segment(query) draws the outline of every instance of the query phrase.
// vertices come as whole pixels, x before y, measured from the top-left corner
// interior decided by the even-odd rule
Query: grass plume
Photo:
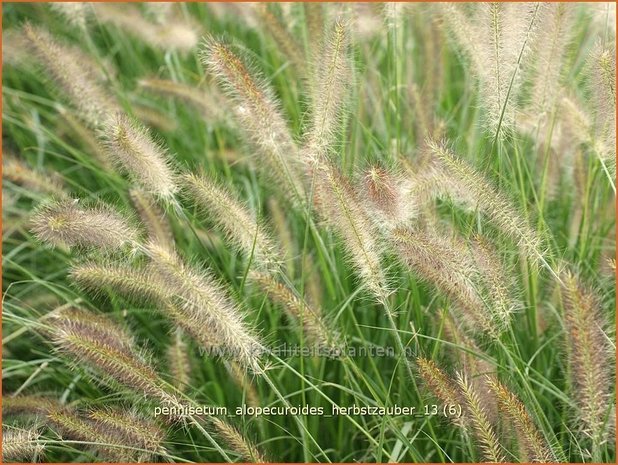
[[[72,200],[61,200],[44,203],[36,211],[31,222],[31,230],[39,240],[57,246],[96,248],[110,251],[119,250],[135,242],[137,237],[137,233],[124,217],[109,206],[100,204],[92,208],[83,208],[79,206],[78,199]]]

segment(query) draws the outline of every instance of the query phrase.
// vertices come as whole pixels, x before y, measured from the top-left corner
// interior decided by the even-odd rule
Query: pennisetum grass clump
[[[608,430],[608,424],[612,422],[609,417],[611,370],[613,349],[604,330],[605,324],[599,316],[599,300],[590,290],[585,288],[574,274],[566,272],[563,279],[564,285],[561,291],[569,368],[569,375],[573,398],[577,411],[577,421],[580,432],[591,438],[596,448],[604,440]]]
[[[134,244],[137,238],[137,232],[129,223],[127,219],[108,205],[99,204],[91,208],[82,208],[77,199],[67,199],[43,203],[36,211],[31,221],[31,229],[37,238],[54,246],[93,248],[109,251],[114,251],[122,249],[126,246]]]
[[[47,74],[52,79],[63,95],[77,111],[81,118],[94,128],[101,127],[118,110],[118,106],[113,97],[99,84],[93,79],[90,71],[82,65],[82,60],[69,48],[56,41],[51,34],[40,28],[27,23],[23,26],[23,33],[27,40],[29,46]]]
[[[147,129],[135,121],[131,120],[126,114],[118,112],[109,119],[103,131],[105,145],[113,161],[122,169],[128,172],[133,180],[140,185],[144,190],[165,200],[171,200],[177,190],[175,175],[170,165],[169,155],[162,145],[154,141]]]
[[[202,61],[205,67],[223,89],[232,105],[231,109],[242,130],[264,159],[265,174],[278,183],[294,204],[301,205],[305,200],[305,189],[300,173],[298,149],[274,96],[273,90],[235,54],[229,46],[212,37],[207,37],[202,54]]]
[[[257,220],[252,212],[227,189],[203,176],[199,176],[192,174],[186,174],[183,179],[188,196],[199,206],[209,213],[209,217],[225,234],[229,241],[233,243],[252,263],[256,268],[274,271],[278,269],[280,265],[276,254],[280,247],[275,245],[271,235],[266,231],[264,225]]]

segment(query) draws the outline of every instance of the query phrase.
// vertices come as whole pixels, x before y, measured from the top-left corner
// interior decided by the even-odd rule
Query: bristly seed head
[[[100,204],[93,208],[86,209],[79,206],[77,199],[53,201],[43,204],[35,213],[31,222],[31,229],[38,239],[56,246],[96,248],[109,251],[119,250],[135,242],[138,235],[135,229],[128,223],[126,219],[107,205]]]

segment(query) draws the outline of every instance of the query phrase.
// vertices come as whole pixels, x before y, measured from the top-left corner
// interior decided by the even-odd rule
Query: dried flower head
[[[78,199],[72,200],[61,200],[44,203],[34,214],[31,223],[31,229],[38,239],[56,246],[97,248],[112,251],[121,249],[125,246],[133,244],[137,238],[137,233],[124,217],[109,206],[100,204],[95,207],[86,209],[79,206]]]
[[[221,419],[216,417],[211,417],[210,421],[218,435],[224,440],[229,447],[243,459],[255,463],[266,463],[267,461],[259,450],[233,426]]]

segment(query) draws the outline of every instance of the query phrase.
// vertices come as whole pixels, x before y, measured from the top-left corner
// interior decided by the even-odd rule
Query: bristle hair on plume
[[[137,122],[129,118],[126,114],[119,112],[110,119],[103,130],[103,137],[106,147],[115,163],[130,174],[131,178],[140,185],[144,190],[165,200],[171,200],[177,190],[174,172],[170,164],[169,155],[162,145],[154,141],[148,130]]]
[[[2,460],[4,463],[11,462],[37,462],[41,458],[45,445],[41,438],[40,434],[35,428],[26,429],[10,427],[3,427],[2,434]]]
[[[264,225],[256,219],[253,213],[225,187],[205,177],[187,173],[183,178],[187,193],[196,204],[208,212],[209,216],[220,229],[225,233],[228,240],[241,250],[246,257],[252,259],[252,264],[257,268],[274,272],[279,269],[280,265],[277,254],[281,247],[275,244],[271,234],[266,231]]]
[[[579,432],[593,439],[595,447],[605,440],[608,430],[608,407],[611,403],[611,369],[614,351],[604,330],[607,325],[602,319],[599,311],[600,302],[593,292],[582,285],[576,275],[566,271],[563,275],[564,286],[561,291],[564,313],[565,334],[569,367],[569,375],[573,398],[576,406],[577,425]]]
[[[101,127],[118,109],[118,105],[112,96],[108,94],[104,88],[93,79],[91,72],[82,65],[82,61],[72,52],[70,48],[60,44],[46,31],[30,24],[26,23],[23,28],[24,35],[27,39],[29,46],[49,76],[55,83],[61,92],[77,111],[81,118],[94,128]]]
[[[233,301],[223,286],[214,279],[210,273],[204,270],[187,266],[177,253],[150,242],[146,247],[146,252],[152,261],[152,269],[158,273],[163,283],[162,291],[168,294],[170,301],[166,309],[171,318],[201,344],[207,350],[212,349],[214,339],[223,354],[235,359],[245,367],[257,373],[261,372],[259,360],[263,347],[244,321],[239,308]]]
[[[138,235],[136,231],[129,223],[126,218],[109,206],[101,203],[91,208],[82,208],[77,199],[68,199],[66,200],[57,200],[44,203],[36,210],[31,221],[31,230],[39,240],[46,242],[54,246],[62,246],[100,249],[106,251],[117,251],[135,243]]]
[[[209,35],[205,40],[201,57],[203,65],[223,89],[232,105],[232,111],[242,130],[264,158],[263,173],[276,181],[287,194],[292,203],[298,206],[305,202],[305,189],[300,173],[300,160],[298,149],[274,95],[273,90],[234,53],[230,46]]]
[[[503,384],[495,378],[491,376],[486,376],[488,386],[495,395],[498,401],[499,409],[513,426],[516,433],[519,444],[524,456],[519,458],[522,461],[530,461],[546,463],[556,461],[553,451],[539,429],[522,401]]]

